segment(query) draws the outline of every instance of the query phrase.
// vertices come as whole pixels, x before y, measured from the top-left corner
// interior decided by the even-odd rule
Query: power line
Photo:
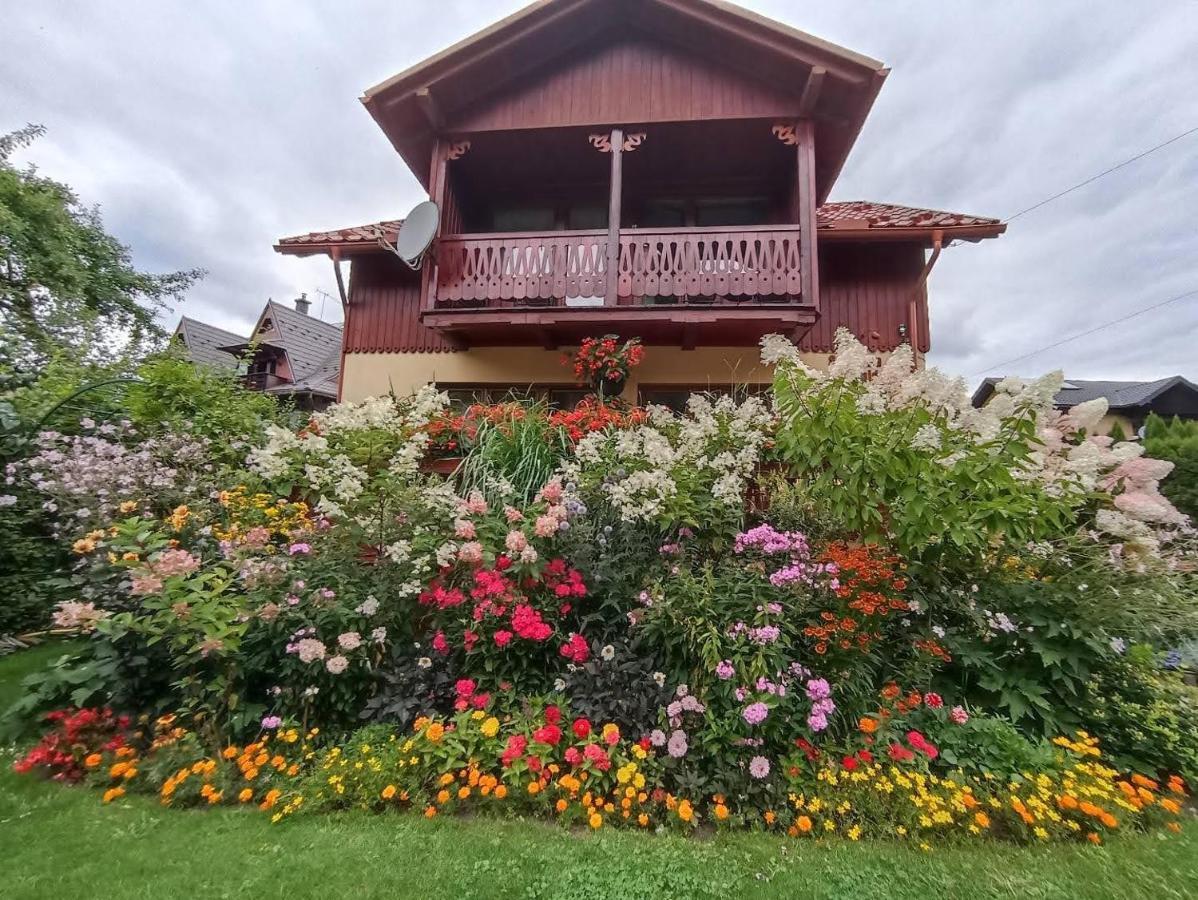
[[[1198,295],[1198,288],[1196,288],[1121,317],[1101,324],[1081,333],[1076,334],[1023,355],[997,364],[991,365],[968,376],[971,378],[991,370],[1005,367],[1022,361],[1044,352],[1098,332],[1114,325],[1122,323],[1167,305]]]
[[[1087,179],[1022,210],[1006,219],[1007,223],[1046,205],[1098,180],[1120,169],[1168,146],[1194,133],[1198,133],[1198,125],[1190,129],[1109,168]]]

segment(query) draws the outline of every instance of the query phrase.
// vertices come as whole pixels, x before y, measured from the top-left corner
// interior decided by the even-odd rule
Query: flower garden
[[[33,677],[10,717],[33,731],[15,770],[94,787],[101,803],[144,792],[168,807],[245,806],[278,823],[337,810],[407,811],[412,817],[533,816],[581,830],[767,830],[806,840],[881,838],[922,848],[968,841],[1103,843],[1121,831],[1179,832],[1189,815],[1189,785],[1198,772],[1198,699],[1186,681],[1198,619],[1195,531],[1158,491],[1171,466],[1092,432],[1106,410],[1101,400],[1062,414],[1050,408],[1060,377],[1004,382],[987,408],[971,408],[963,383],[917,367],[905,348],[881,363],[844,332],[828,372],[806,369],[789,340],[765,338],[761,356],[776,371],[772,392],[757,397],[693,397],[686,411],[628,408],[599,396],[566,413],[518,402],[456,410],[434,389],[331,407],[297,429],[274,421],[238,435],[175,420],[160,427],[88,419],[72,432],[46,430],[7,471],[9,510],[35,504],[53,518],[51,539],[71,554],[58,579],[54,626],[85,638],[51,668]],[[621,381],[646,351],[603,338],[576,359],[580,379]]]

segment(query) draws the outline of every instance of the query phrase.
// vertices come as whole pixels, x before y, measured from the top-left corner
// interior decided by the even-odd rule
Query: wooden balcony
[[[250,372],[242,375],[242,383],[247,390],[262,392],[284,386],[290,382],[273,373],[267,372]]]
[[[602,230],[460,235],[443,236],[436,245],[436,272],[428,290],[422,321],[470,344],[542,344],[550,347],[605,330],[641,336],[649,342],[686,345],[755,343],[764,333],[808,328],[818,314],[818,299],[802,296],[804,245],[798,225],[675,229],[620,229],[617,255],[611,233]]]

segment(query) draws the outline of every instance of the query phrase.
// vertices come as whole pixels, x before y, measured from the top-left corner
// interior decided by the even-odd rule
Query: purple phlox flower
[[[751,776],[756,779],[764,779],[770,774],[770,763],[768,759],[762,756],[754,756],[749,764],[749,771]]]
[[[282,725],[282,720],[279,716],[271,715],[262,719],[261,723],[262,729],[273,730],[278,728]]]
[[[746,722],[751,725],[757,725],[764,721],[769,715],[769,707],[764,703],[760,702],[756,702],[744,708],[742,715]]]
[[[290,545],[289,550],[289,555],[305,555],[310,553],[312,548],[310,544],[302,542],[298,542]]]
[[[681,730],[675,730],[670,736],[667,745],[667,752],[673,758],[680,758],[686,754],[688,749],[687,735]]]
[[[723,660],[715,667],[715,673],[719,679],[726,681],[732,678],[735,673],[735,669],[731,661],[727,660]]]

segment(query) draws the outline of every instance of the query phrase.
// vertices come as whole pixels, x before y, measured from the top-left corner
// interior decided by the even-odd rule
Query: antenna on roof
[[[423,201],[415,206],[404,220],[399,230],[393,247],[380,235],[378,239],[380,244],[404,261],[413,271],[421,268],[424,256],[435,239],[440,224],[440,210],[437,204],[431,201]]]

